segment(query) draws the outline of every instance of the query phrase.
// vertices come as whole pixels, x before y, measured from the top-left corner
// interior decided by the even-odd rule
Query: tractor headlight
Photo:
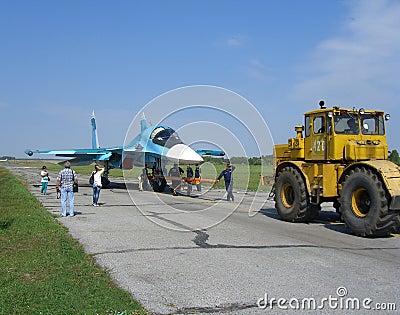
[[[385,116],[385,120],[388,121],[390,118],[390,114],[386,114]]]

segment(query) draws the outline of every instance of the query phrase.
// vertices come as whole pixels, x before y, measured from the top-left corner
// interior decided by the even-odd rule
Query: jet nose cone
[[[182,163],[182,164],[191,163],[198,163],[203,162],[203,158],[192,149],[188,146],[184,144],[176,144],[167,151],[166,157],[173,162]]]

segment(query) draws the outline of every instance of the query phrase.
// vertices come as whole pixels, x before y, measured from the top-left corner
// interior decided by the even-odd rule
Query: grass
[[[66,229],[59,224],[55,217],[46,211],[35,197],[28,192],[23,183],[17,180],[9,171],[0,167],[0,288],[0,314],[147,314],[138,302],[134,301],[129,293],[117,287],[111,280],[108,273],[100,268],[91,256],[86,254],[80,244],[71,237]]]

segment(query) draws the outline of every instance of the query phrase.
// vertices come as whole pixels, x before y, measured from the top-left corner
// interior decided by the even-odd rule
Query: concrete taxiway
[[[331,207],[325,207],[317,221],[309,224],[294,224],[281,221],[278,217],[272,201],[267,201],[267,193],[235,192],[235,202],[229,203],[223,199],[225,191],[215,190],[200,195],[195,191],[191,197],[137,191],[135,183],[128,185],[128,192],[123,185],[101,191],[99,207],[92,207],[92,190],[87,183],[87,178],[81,179],[80,191],[75,196],[76,216],[58,219],[102,267],[108,269],[115,282],[127,290],[153,314],[246,314],[297,313],[296,304],[301,310],[304,299],[314,299],[320,308],[319,313],[348,313],[363,314],[368,306],[378,313],[379,307],[393,303],[400,309],[399,281],[400,275],[400,238],[396,235],[386,238],[361,238],[348,234]],[[55,193],[55,174],[51,174],[51,179],[48,196],[40,196],[38,169],[11,167],[11,170],[26,181],[31,191],[51,213],[60,214],[60,206]],[[359,310],[353,310],[349,300],[362,303],[369,299],[368,305],[361,305]],[[264,309],[265,300],[272,303]],[[285,299],[286,303],[279,304],[278,299]],[[329,297],[334,300],[328,305]]]

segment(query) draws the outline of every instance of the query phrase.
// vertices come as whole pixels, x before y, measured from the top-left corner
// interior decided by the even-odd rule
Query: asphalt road
[[[128,192],[123,186],[102,190],[100,196],[101,207],[91,206],[92,190],[85,179],[81,179],[80,191],[75,195],[77,216],[59,219],[100,265],[108,270],[117,284],[126,289],[150,311],[155,314],[234,314],[299,313],[298,308],[308,312],[311,307],[321,307],[319,313],[364,314],[369,306],[376,315],[378,307],[393,308],[393,302],[400,311],[400,267],[400,238],[397,234],[387,238],[361,238],[348,234],[331,207],[324,207],[317,221],[309,224],[292,224],[279,220],[272,201],[267,201],[267,194],[235,192],[235,202],[229,203],[222,199],[225,193],[218,189],[198,196],[196,191],[192,197],[136,191],[137,185],[132,183]],[[11,167],[12,171],[26,180],[30,189],[50,212],[60,214],[60,206],[55,193],[55,173],[52,177],[48,196],[40,196],[38,169]],[[360,302],[360,310],[352,309]]]

